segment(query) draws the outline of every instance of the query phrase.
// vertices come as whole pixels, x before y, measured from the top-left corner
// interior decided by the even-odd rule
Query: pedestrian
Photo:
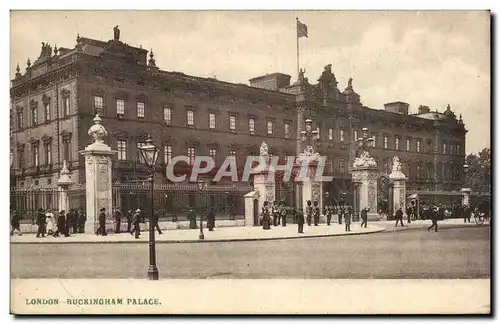
[[[300,210],[295,210],[296,218],[297,216],[298,232],[299,234],[303,234],[303,229],[305,221],[304,219],[304,215],[302,211]]]
[[[273,223],[273,226],[277,227],[279,223],[279,219],[278,206],[276,201],[273,201],[272,207],[271,207]]]
[[[332,211],[332,206],[328,205],[327,205],[325,209],[325,213],[327,218],[327,225],[330,226],[332,215],[333,209]]]
[[[435,232],[438,232],[438,222],[439,212],[439,208],[437,205],[436,207],[430,210],[430,217],[432,222],[431,226],[428,227],[428,231],[430,231],[433,227],[435,230]]]
[[[152,227],[153,232],[155,229],[158,230],[159,235],[163,234],[162,233],[161,229],[160,229],[158,221],[159,221],[159,215],[157,211],[154,211],[152,216],[152,220],[151,220],[153,223]]]
[[[342,220],[344,216],[345,212],[345,209],[344,202],[340,202],[340,204],[338,210],[338,224],[341,225],[342,225]]]
[[[38,226],[38,230],[36,236],[38,238],[39,238],[41,234],[42,239],[43,238],[45,237],[46,229],[46,216],[42,208],[39,208],[36,222]]]
[[[401,208],[399,207],[397,207],[397,210],[395,214],[396,223],[395,227],[399,226],[398,225],[398,222],[400,222],[402,227],[404,227],[403,222],[403,212]]]
[[[106,209],[104,207],[100,209],[99,217],[98,215],[99,226],[96,232],[96,235],[100,235],[105,236],[107,235],[106,228],[106,212],[105,214]]]
[[[470,223],[471,217],[471,209],[469,205],[464,205],[462,209],[463,219],[464,217],[464,223]]]
[[[269,230],[271,221],[270,218],[270,213],[268,209],[268,202],[266,201],[264,201],[261,213],[262,221],[262,225],[264,230]]]
[[[189,228],[192,229],[197,229],[196,214],[193,209],[192,207],[191,207],[187,217],[190,223]]]
[[[46,211],[46,227],[47,235],[53,235],[54,231],[54,221],[55,223],[54,215],[50,209]]]
[[[306,212],[307,222],[308,226],[311,226],[313,210],[312,205],[311,207],[312,203],[309,199],[307,202]]]
[[[123,216],[121,211],[120,208],[116,208],[115,213],[115,221],[116,226],[115,233],[121,233],[121,222],[122,216]]]
[[[131,229],[133,218],[132,210],[130,209],[126,212],[127,226],[127,232],[131,233]]]
[[[73,209],[73,216],[71,224],[72,228],[72,233],[78,233],[78,226],[79,218],[79,214],[77,209]]]
[[[318,226],[319,224],[320,213],[320,209],[318,203],[318,201],[314,201],[313,206],[314,206],[313,213],[314,222],[314,226]]]
[[[134,212],[133,219],[133,228],[130,234],[135,236],[135,237],[137,240],[140,236],[140,225],[141,217],[140,215],[141,211],[142,210],[138,209]]]
[[[14,232],[17,230],[20,236],[22,233],[20,227],[20,222],[21,218],[19,213],[16,211],[14,211],[11,220],[11,229],[10,236],[13,236]]]
[[[85,213],[83,210],[79,210],[78,215],[78,233],[84,233],[85,231],[85,225],[87,218]]]
[[[409,206],[406,208],[407,218],[407,223],[409,224],[411,223],[412,213],[412,208],[413,207]]]
[[[370,208],[366,207],[361,210],[361,218],[362,220],[361,227],[363,227],[363,224],[366,229],[367,227],[367,214],[369,210],[369,209]]]
[[[283,200],[280,205],[280,206],[279,210],[281,223],[283,227],[286,227],[287,219],[287,210],[285,206],[285,202]]]
[[[352,210],[349,208],[347,208],[345,213],[344,215],[345,229],[346,231],[350,231],[350,227],[352,214]]]
[[[215,208],[213,207],[209,207],[208,212],[206,217],[207,221],[207,226],[209,230],[210,231],[214,231],[215,223]]]
[[[65,211],[63,210],[61,210],[57,218],[57,229],[55,233],[54,232],[54,237],[59,237],[59,234],[63,234],[65,237],[69,237],[70,235],[68,231],[68,229],[66,225],[67,224]]]
[[[71,232],[73,220],[73,209],[71,209],[66,213],[65,217],[66,215],[65,225],[67,233],[70,234]]]

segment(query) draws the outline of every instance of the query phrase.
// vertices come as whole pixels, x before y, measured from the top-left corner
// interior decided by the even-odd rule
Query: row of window
[[[31,162],[31,166],[36,167],[43,165],[52,165],[52,142],[43,143],[43,161],[41,161],[40,156],[40,147],[39,143],[35,143],[31,144],[31,157],[30,155]],[[24,148],[17,148],[17,165],[19,169],[23,169],[26,167],[25,162],[25,152]],[[63,151],[63,160],[70,161],[71,155],[70,140],[65,140],[62,147]]]
[[[39,113],[37,104],[33,105],[30,109],[30,116],[28,122],[31,127],[35,126],[43,122],[48,122],[52,120],[52,111],[51,102],[49,98],[43,105],[43,120],[41,120]],[[70,115],[70,95],[66,95],[62,97],[62,113],[64,118]],[[22,129],[24,126],[24,119],[23,108],[17,110],[16,115],[16,124],[18,129]]]

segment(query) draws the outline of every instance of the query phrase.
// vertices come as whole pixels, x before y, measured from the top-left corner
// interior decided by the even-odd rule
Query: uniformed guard
[[[345,229],[346,231],[350,231],[350,227],[352,214],[352,209],[349,207],[345,209],[344,215]]]
[[[287,211],[284,200],[282,201],[280,205],[280,206],[279,210],[281,223],[283,227],[286,227],[287,219]]]
[[[313,205],[314,205],[313,213],[314,219],[314,226],[318,226],[319,224],[320,213],[320,209],[318,205],[318,201],[314,201]]]
[[[327,220],[327,225],[330,226],[333,210],[333,207],[331,205],[327,205],[325,208],[325,212]]]
[[[270,228],[270,221],[271,223],[270,217],[270,213],[268,209],[268,203],[266,200],[263,205],[261,213],[262,221],[262,225],[264,230],[269,230]]]
[[[362,228],[364,224],[365,229],[367,226],[367,214],[369,210],[370,209],[366,207],[361,210],[361,217],[362,221],[361,226]]]
[[[141,211],[142,210],[138,209],[134,212],[133,219],[133,228],[130,234],[135,236],[135,237],[137,240],[140,236],[140,225],[141,217],[140,215]]]
[[[121,233],[121,222],[122,216],[123,216],[121,211],[120,208],[116,208],[115,213],[115,220],[116,224],[115,233]]]
[[[105,211],[107,210],[103,207],[104,208],[101,208],[98,218],[99,223],[99,227],[96,232],[96,235],[100,235],[105,236],[107,235],[105,224],[106,226],[106,216]]]
[[[273,201],[273,203],[271,209],[273,220],[273,226],[275,226],[275,227],[279,225],[279,213],[278,208],[277,201]]]
[[[209,231],[214,231],[215,223],[215,208],[213,207],[209,207],[208,210],[207,217],[206,215],[207,223],[207,227]]]
[[[403,222],[403,213],[401,208],[399,206],[395,214],[396,223],[395,226],[396,227],[398,226],[398,222],[400,222],[402,227],[404,227]]]
[[[41,234],[42,238],[45,237],[46,229],[46,216],[42,208],[38,209],[37,220],[38,229],[36,237],[40,237]]]
[[[304,219],[304,215],[302,211],[303,210],[296,209],[295,212],[296,217],[298,226],[298,233],[301,234],[303,233],[303,229],[305,221]]]

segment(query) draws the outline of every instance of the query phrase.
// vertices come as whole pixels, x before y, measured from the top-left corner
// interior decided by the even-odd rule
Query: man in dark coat
[[[83,210],[79,210],[78,213],[78,233],[84,233],[85,231],[85,225],[87,218],[85,213]]]
[[[317,201],[314,201],[313,206],[314,204],[313,214],[314,218],[313,216],[314,222],[314,226],[318,226],[319,224],[320,213],[320,209]]]
[[[133,217],[133,228],[131,232],[130,233],[131,235],[135,235],[135,237],[137,240],[140,236],[140,222],[141,220],[140,211],[141,213],[140,209],[137,209],[134,214]]]
[[[21,235],[20,224],[21,217],[18,211],[14,211],[11,220],[11,229],[10,236],[12,236],[16,229],[19,233],[19,235]]]
[[[396,223],[395,227],[399,226],[398,225],[398,222],[400,222],[402,227],[404,227],[403,222],[403,212],[401,208],[399,207],[396,212],[395,215]]]
[[[207,222],[207,226],[209,230],[209,231],[213,231],[215,226],[215,212],[214,207],[209,207],[207,217],[206,216]]]
[[[462,212],[464,220],[464,223],[470,223],[471,221],[471,211],[472,211],[469,205],[464,205],[462,208]]]
[[[280,215],[281,223],[283,227],[286,227],[287,219],[286,220],[287,214],[287,209],[285,207],[285,203],[283,200],[280,204],[279,211]]]
[[[262,220],[261,222],[263,227],[263,230],[269,230],[270,228],[271,219],[270,214],[268,207],[268,202],[266,201],[264,201],[261,212],[261,216]]]
[[[70,236],[66,224],[66,217],[65,212],[63,209],[59,214],[57,220],[57,229],[55,233],[54,232],[54,237],[58,237],[61,232],[62,235],[63,233],[65,237],[69,237]]]
[[[412,208],[413,207],[409,206],[406,208],[407,218],[408,216],[407,221],[409,225],[411,223],[412,213]]]
[[[127,232],[129,232],[130,234],[132,225],[133,217],[132,210],[128,210],[126,213],[127,225]]]
[[[154,211],[152,217],[154,218],[151,220],[153,223],[153,232],[156,229],[161,236],[162,232],[160,228],[158,223],[159,219],[159,215],[157,211]]]
[[[307,201],[306,214],[306,219],[308,226],[311,226],[313,210],[312,206],[312,202],[309,200]]]
[[[73,225],[74,221],[74,216],[73,209],[70,209],[66,214],[66,228],[68,233],[72,233]]]
[[[429,232],[432,228],[434,228],[436,233],[438,230],[438,219],[439,207],[435,207],[430,209],[429,216],[432,222],[431,226],[427,228]]]
[[[331,205],[327,205],[325,208],[325,212],[327,220],[327,225],[330,226],[331,222],[332,214],[333,210],[332,212],[332,207]]]
[[[350,231],[350,227],[352,215],[352,210],[349,205],[349,207],[347,207],[345,213],[344,212],[345,229],[346,231]]]
[[[197,229],[198,227],[197,228],[196,214],[192,208],[191,207],[187,217],[190,223],[189,228],[192,229]]]
[[[279,213],[278,206],[276,201],[274,201],[271,208],[271,211],[273,219],[273,226],[275,226],[275,227],[279,225]]]
[[[115,221],[116,226],[115,233],[121,233],[121,220],[123,215],[122,214],[120,208],[116,208],[115,213]]]
[[[342,220],[344,216],[345,212],[345,205],[343,201],[341,201],[339,205],[338,211],[338,224],[342,225]]]
[[[300,210],[296,210],[295,213],[296,213],[298,228],[298,233],[301,234],[303,233],[303,229],[305,221],[304,219],[304,215],[302,211]]]
[[[99,227],[96,232],[96,235],[100,235],[105,236],[107,235],[106,228],[106,216],[105,212],[106,210],[105,208],[101,208],[98,218],[99,223]]]
[[[72,232],[74,233],[78,233],[79,217],[79,210],[75,209],[73,209],[73,215],[72,228]]]
[[[45,237],[46,227],[46,216],[42,208],[38,209],[37,220],[38,229],[36,237],[40,237],[41,234],[42,238]]]
[[[367,207],[366,207],[361,210],[361,218],[362,220],[361,227],[363,227],[363,224],[366,229],[367,227],[367,214],[369,210]]]

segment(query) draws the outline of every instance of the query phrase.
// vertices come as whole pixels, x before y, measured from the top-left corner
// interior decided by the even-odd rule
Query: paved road
[[[338,278],[422,278],[490,278],[490,227],[468,227],[464,228],[444,228],[437,233],[419,229],[349,237],[339,237],[247,242],[235,242],[168,244],[157,244],[157,260],[161,278],[232,278],[236,279],[295,278],[333,279]],[[11,278],[146,278],[148,266],[148,244],[67,244],[55,245],[11,244]]]

